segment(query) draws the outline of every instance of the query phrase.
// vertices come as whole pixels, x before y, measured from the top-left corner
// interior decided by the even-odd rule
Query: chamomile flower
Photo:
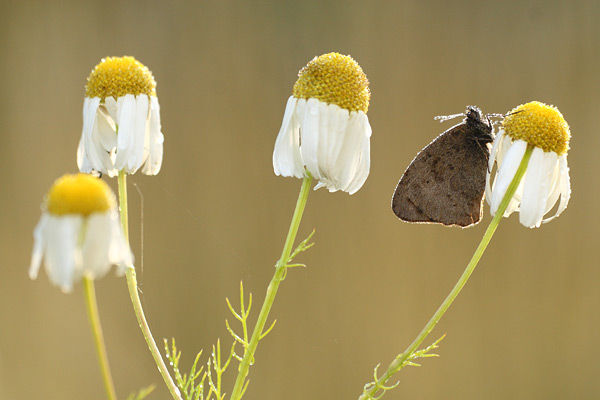
[[[119,170],[123,170],[128,174],[134,174],[140,167],[145,175],[156,175],[160,170],[162,162],[164,137],[161,131],[159,102],[156,93],[156,83],[149,69],[132,57],[109,57],[104,59],[93,70],[87,80],[83,112],[83,128],[77,154],[77,161],[80,171],[88,173],[94,170],[113,176],[117,175]]]
[[[507,189],[515,174],[528,147],[534,148],[523,177],[504,214],[505,218],[513,212],[518,211],[521,224],[530,228],[536,227],[557,217],[566,209],[571,193],[567,155],[570,137],[569,127],[562,114],[554,107],[535,101],[516,107],[507,114],[495,139],[491,152],[486,180],[486,196],[491,208],[492,216],[496,213]],[[545,215],[554,207],[560,196],[560,202],[554,216],[544,219]],[[495,177],[490,174],[495,161],[498,165]]]
[[[81,280],[83,276],[93,279],[103,277],[113,264],[119,266],[117,272],[122,274],[127,267],[132,265],[132,254],[120,226],[115,197],[108,185],[102,180],[86,174],[67,175],[56,180],[47,195],[44,203],[42,216],[34,231],[34,245],[29,272],[30,279],[36,279],[43,258],[47,275],[53,285],[60,287],[63,292],[71,292],[74,282]]]
[[[352,194],[360,189],[368,177],[370,166],[370,145],[371,129],[367,115],[370,97],[369,81],[359,65],[350,57],[335,53],[328,53],[315,58],[299,71],[298,78],[293,88],[293,93],[287,102],[282,124],[275,145],[273,156],[274,174],[289,177],[303,178],[307,171],[319,182],[315,188],[326,187],[330,192],[341,190]]]

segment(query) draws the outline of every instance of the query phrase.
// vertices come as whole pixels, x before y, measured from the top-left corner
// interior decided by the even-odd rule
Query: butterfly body
[[[441,134],[422,150],[411,163],[404,173],[397,186],[392,199],[392,209],[399,218],[407,222],[436,223],[450,226],[454,225],[465,227],[476,224],[481,218],[483,197],[490,150],[488,146],[493,140],[492,125],[488,118],[484,118],[478,107],[468,106],[464,121]]]

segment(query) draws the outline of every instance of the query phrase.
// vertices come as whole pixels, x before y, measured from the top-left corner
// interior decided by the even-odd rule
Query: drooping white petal
[[[507,208],[504,214],[505,217],[507,217],[514,212],[519,210],[522,197],[523,189],[524,184],[523,186],[524,179],[522,178],[517,189],[510,200],[507,206]]]
[[[104,160],[102,157],[102,150],[97,148],[97,140],[94,139],[94,133],[96,126],[97,111],[100,104],[100,98],[97,97],[93,98],[84,98],[83,117],[83,126],[82,133],[83,147],[85,152],[85,156],[92,168],[105,173],[106,169],[104,165]],[[79,167],[82,167],[84,158],[82,158],[82,165]],[[85,172],[92,172],[90,171],[82,171]]]
[[[118,112],[117,101],[114,97],[110,96],[110,97],[105,98],[104,103],[106,110],[110,117],[114,122],[118,121]]]
[[[554,206],[560,195],[560,182],[559,167],[559,163],[557,159],[556,163],[552,166],[552,170],[551,187],[546,204],[545,210],[544,211],[544,215],[550,211]]]
[[[544,223],[548,222],[559,216],[566,208],[568,204],[570,198],[571,192],[569,171],[566,154],[562,154],[558,159],[559,168],[558,184],[560,195],[560,202],[557,211],[555,215],[544,220]]]
[[[353,194],[359,190],[363,185],[368,177],[370,170],[370,139],[372,132],[367,116],[361,111],[359,114],[359,119],[360,123],[359,127],[361,142],[358,147],[358,164],[354,176],[352,180],[345,190],[350,194]]]
[[[84,143],[84,139],[83,134],[79,142],[77,153],[77,165],[80,171],[86,173],[92,173],[93,168],[88,158],[87,159]]]
[[[523,196],[521,202],[519,214],[519,219],[522,225],[532,228],[540,226],[546,208],[546,204],[551,187],[551,181],[553,172],[557,159],[556,153],[552,152],[544,152],[541,148],[535,147],[529,161],[525,177],[523,178],[524,182]]]
[[[333,181],[334,186],[339,184],[339,166],[338,162],[340,158],[340,154],[342,150],[346,131],[348,127],[349,115],[348,111],[335,105],[328,105],[329,117],[329,126],[326,128],[329,133],[326,148],[323,149],[324,153],[322,161],[324,168],[329,176],[333,177],[334,183]]]
[[[559,161],[559,166],[560,172],[559,172],[561,187],[561,199],[557,213],[555,216],[558,217],[566,208],[568,204],[571,194],[571,189],[570,180],[569,169],[567,161],[567,155],[565,154],[560,156]]]
[[[500,143],[496,157],[498,166],[499,165],[501,165],[506,154],[510,148],[512,146],[513,142],[512,138],[507,135],[504,135],[504,136],[501,143]]]
[[[118,213],[114,210],[113,210],[110,217],[110,225],[111,231],[110,236],[111,240],[109,245],[108,258],[111,265],[117,265],[117,275],[123,275],[127,267],[133,266],[133,255],[125,237],[122,232]]]
[[[117,172],[114,168],[114,161],[113,157],[117,139],[116,135],[114,122],[108,111],[106,104],[101,103],[101,99],[97,97],[84,99],[82,136],[78,147],[77,156],[77,164],[81,172],[89,173],[95,170],[108,174],[110,176],[115,176]]]
[[[304,175],[304,169],[300,149],[300,144],[299,125],[296,116],[296,107],[304,108],[298,102],[305,103],[305,100],[299,100],[291,95],[287,102],[281,127],[275,143],[273,155],[273,165],[275,174],[279,176],[302,178]]]
[[[107,111],[105,105],[100,105],[97,111],[96,130],[97,140],[103,150],[108,153],[112,152],[115,148],[117,144],[117,138],[116,127],[114,121]],[[112,159],[111,161],[111,168],[112,166]]]
[[[110,268],[111,264],[109,260],[109,246],[111,238],[110,211],[102,213],[94,213],[86,218],[86,222],[85,237],[81,246],[82,260],[82,275],[92,279],[101,278],[106,274]]]
[[[29,277],[32,279],[36,279],[38,275],[40,267],[44,252],[46,248],[46,236],[45,232],[47,228],[48,218],[47,214],[43,213],[41,218],[34,230],[34,244],[30,266],[29,271]]]
[[[299,117],[300,123],[300,150],[303,163],[306,168],[317,181],[320,181],[322,177],[318,165],[318,154],[320,134],[320,119],[325,110],[321,110],[321,101],[311,98],[306,101],[305,109]]]
[[[47,274],[51,283],[61,288],[62,292],[71,292],[73,285],[73,281],[81,277],[81,253],[77,244],[82,225],[82,217],[73,215],[53,216],[49,215],[45,231],[46,246],[45,257],[45,264]]]
[[[135,120],[134,137],[132,157],[128,160],[126,172],[133,175],[141,166],[144,157],[144,149],[145,139],[149,117],[149,99],[147,95],[144,94],[136,96],[135,109]]]
[[[488,161],[488,174],[492,171],[494,163],[496,160],[498,149],[500,145],[503,141],[504,135],[504,130],[502,129],[501,128],[495,137]]]
[[[101,111],[103,107],[101,105],[96,112],[96,118],[91,138],[91,144],[99,163],[98,168],[94,167],[94,169],[107,174],[112,177],[117,175],[117,171],[114,167],[113,150],[116,145],[117,137],[115,130],[114,123],[110,117],[103,111]]]
[[[351,179],[343,175],[347,172],[346,163],[344,156],[344,148],[349,145],[348,143],[353,141],[350,133],[351,125],[350,112],[334,104],[325,105],[324,102],[321,112],[326,115],[321,119],[321,138],[318,150],[320,154],[318,162],[321,175],[319,183],[315,186],[315,190],[323,187],[327,188],[330,192],[334,192],[338,190],[345,190]]]
[[[516,140],[505,153],[503,161],[499,164],[493,186],[490,209],[491,216],[494,216],[505,194],[507,189],[515,175],[527,147],[527,143],[521,140]],[[507,210],[504,215],[507,216],[510,214]]]
[[[136,103],[135,96],[131,94],[128,94],[117,99],[117,123],[118,127],[117,144],[115,167],[118,170],[122,170],[128,167],[128,163],[134,155],[135,133],[135,123]]]
[[[146,155],[142,172],[147,175],[157,175],[161,168],[163,155],[163,148],[164,136],[161,130],[160,113],[160,108],[157,96],[151,96],[150,107],[149,133],[146,137],[145,144],[145,151]]]
[[[336,172],[338,184],[337,189],[350,192],[349,188],[356,176],[361,157],[362,145],[365,133],[361,121],[360,114],[356,112],[350,112],[348,118],[348,123],[345,132],[343,132],[343,144],[336,162]]]
[[[318,128],[317,143],[314,152],[315,152],[316,168],[319,171],[317,175],[321,177],[321,180],[331,180],[335,179],[332,175],[329,167],[328,158],[329,156],[328,151],[331,144],[336,141],[337,132],[330,129],[332,124],[335,125],[336,115],[334,106],[318,101]]]
[[[320,104],[320,115],[319,142],[317,147],[318,157],[318,166],[320,179],[314,189],[316,190],[322,187],[327,188],[331,193],[340,189],[340,173],[339,156],[344,143],[349,114],[347,110],[342,109],[336,105],[319,102]]]
[[[504,134],[504,130],[500,129],[494,140],[493,144],[488,160],[488,167],[486,176],[485,198],[489,206],[491,205],[492,191],[493,186],[492,183],[493,182],[492,175],[493,168],[498,152],[499,147],[503,141]]]

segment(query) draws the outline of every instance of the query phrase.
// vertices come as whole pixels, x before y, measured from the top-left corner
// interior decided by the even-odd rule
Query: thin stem
[[[116,400],[117,398],[111,374],[101,325],[98,310],[93,279],[84,276],[83,280],[83,284],[86,307],[95,344],[99,364],[106,392],[107,398],[110,400]]]
[[[128,219],[128,202],[127,197],[126,174],[122,169],[118,175],[118,186],[119,204],[120,220],[123,231],[127,242],[129,242]]]
[[[181,400],[180,394],[179,390],[173,381],[163,360],[160,352],[154,340],[148,324],[146,320],[141,302],[139,296],[135,269],[133,264],[126,269],[126,278],[131,301],[141,330],[151,353],[155,361],[169,391],[174,399]],[[126,173],[121,169],[118,176],[118,185],[121,225],[127,241],[129,241],[128,228],[127,192],[126,181]]]
[[[267,319],[275,298],[279,285],[285,275],[286,269],[300,223],[310,189],[312,178],[309,173],[303,180],[300,192],[285,243],[283,248],[281,257],[276,264],[275,273],[267,289],[266,297],[262,306],[256,325],[254,329],[247,349],[245,349],[244,356],[240,365],[238,374],[230,400],[240,400],[250,365],[252,361],[259,341],[262,335]]]
[[[401,354],[391,363],[383,376],[377,380],[376,384],[360,397],[360,399],[368,398],[372,398],[403,365],[406,361],[417,349],[433,329],[456,298],[468,280],[477,265],[492,237],[497,227],[507,208],[510,201],[517,189],[526,169],[533,150],[529,145],[526,151],[515,175],[509,186],[495,215],[487,229],[480,243],[462,275],[449,294],[429,321],[412,343],[408,346],[406,350]]]

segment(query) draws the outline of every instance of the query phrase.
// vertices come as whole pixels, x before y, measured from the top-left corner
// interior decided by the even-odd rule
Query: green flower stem
[[[150,351],[170,393],[174,399],[181,400],[180,392],[171,377],[154,340],[144,314],[143,308],[139,296],[135,269],[133,264],[126,269],[126,278],[129,292],[132,303],[139,325]],[[118,184],[119,200],[121,223],[127,242],[129,242],[128,227],[127,193],[126,182],[126,173],[121,169],[118,176]]]
[[[285,275],[290,256],[310,190],[310,185],[313,177],[307,172],[307,176],[303,180],[296,206],[285,243],[283,249],[281,257],[277,262],[275,266],[275,273],[268,287],[265,299],[247,349],[245,349],[244,356],[240,365],[237,378],[231,396],[231,400],[239,400],[242,396],[250,364],[253,362],[255,352],[262,335],[270,311],[272,306],[280,283]]]
[[[433,329],[456,298],[468,280],[477,265],[492,237],[497,227],[507,208],[510,201],[517,189],[521,180],[524,175],[533,150],[532,146],[528,146],[526,151],[514,177],[511,182],[497,210],[480,243],[462,275],[449,294],[423,329],[415,339],[404,352],[399,355],[389,366],[384,375],[367,391],[359,399],[366,399],[373,398],[378,391],[384,387],[393,374],[403,367],[408,358],[413,354]]]
[[[128,206],[126,180],[126,173],[122,169],[118,174],[118,184],[119,206],[120,220],[124,235],[129,244],[128,219]]]
[[[100,368],[108,400],[116,400],[117,398],[111,374],[101,325],[98,311],[93,278],[84,277],[83,282],[84,294],[88,316],[94,340]]]

